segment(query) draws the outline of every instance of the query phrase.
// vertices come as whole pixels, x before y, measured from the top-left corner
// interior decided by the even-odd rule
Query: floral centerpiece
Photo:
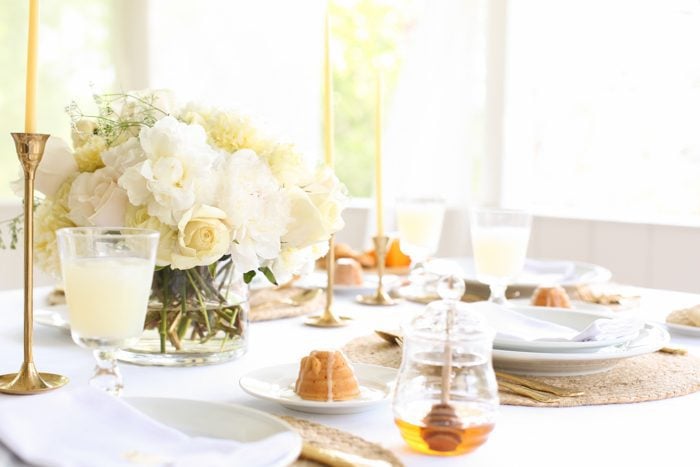
[[[296,148],[265,135],[246,115],[193,104],[176,106],[172,94],[162,91],[146,91],[133,93],[95,96],[98,111],[88,116],[74,103],[67,109],[72,121],[72,148],[59,138],[50,137],[36,177],[36,189],[45,196],[36,210],[35,245],[37,263],[46,271],[59,272],[55,231],[60,228],[74,226],[103,226],[151,228],[160,232],[152,299],[145,325],[144,340],[151,343],[134,350],[134,361],[162,364],[193,364],[231,358],[244,352],[247,321],[245,286],[258,273],[274,283],[284,283],[326,253],[329,236],[343,227],[341,214],[346,198],[344,188],[329,167],[311,168]],[[185,345],[186,341],[193,345],[188,357]]]

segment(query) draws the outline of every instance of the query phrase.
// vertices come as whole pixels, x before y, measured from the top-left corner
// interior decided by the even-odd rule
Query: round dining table
[[[315,414],[291,411],[273,402],[257,399],[245,393],[239,385],[239,379],[252,370],[285,363],[298,363],[303,356],[316,349],[339,348],[353,338],[370,334],[378,327],[397,323],[420,311],[424,305],[406,302],[390,307],[365,306],[355,303],[353,294],[335,293],[335,311],[354,318],[349,326],[337,328],[317,328],[304,325],[302,317],[250,323],[248,352],[241,359],[222,364],[194,367],[151,367],[121,364],[125,385],[124,396],[194,399],[241,405],[269,413],[303,418],[340,429],[379,444],[392,451],[407,466],[470,466],[474,467],[521,466],[700,466],[700,392],[659,401],[564,408],[513,406],[502,405],[497,416],[496,426],[487,442],[473,453],[456,457],[434,457],[413,452],[404,442],[394,422],[390,400],[362,413],[343,415]],[[35,324],[33,348],[36,366],[41,371],[59,373],[69,377],[71,386],[87,385],[94,369],[92,353],[75,345],[65,329]],[[21,290],[0,291],[0,374],[18,371],[22,360],[23,320]],[[662,322],[670,310],[700,304],[700,295],[640,288],[640,308],[636,312],[645,319]],[[700,356],[700,337],[688,337],[672,334],[671,345],[686,348],[691,355]],[[35,289],[35,308],[44,308],[49,289]],[[2,399],[16,396],[0,395]]]

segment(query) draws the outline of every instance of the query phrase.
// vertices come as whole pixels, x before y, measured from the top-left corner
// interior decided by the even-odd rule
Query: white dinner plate
[[[515,350],[529,352],[590,352],[606,347],[623,344],[632,340],[637,334],[610,339],[580,342],[574,341],[529,341],[497,336],[494,340],[494,348],[505,350]],[[610,318],[612,313],[608,310],[601,311],[587,311],[550,307],[537,307],[529,306],[514,306],[508,307],[515,312],[528,317],[549,322],[568,327],[577,331],[582,331],[594,321],[603,318]],[[489,313],[483,313],[484,318],[489,321]]]
[[[664,324],[671,333],[687,336],[696,337],[700,337],[700,327],[685,325],[678,324],[665,322]]]
[[[347,414],[363,412],[374,408],[388,401],[390,397],[392,387],[397,375],[397,370],[380,366],[356,363],[352,365],[360,387],[360,396],[356,399],[345,401],[313,401],[301,399],[294,391],[294,387],[299,371],[299,363],[292,363],[273,366],[252,371],[241,378],[239,383],[244,391],[255,397],[276,402],[290,409],[305,412],[327,414]]]
[[[582,311],[589,311],[603,313],[612,313],[613,311],[611,308],[604,305],[590,303],[578,300],[570,300],[573,310]],[[514,299],[509,299],[508,302],[509,305],[523,306],[531,306],[531,298],[516,298]],[[550,308],[552,307],[540,307],[534,308]]]
[[[294,448],[273,466],[287,466],[296,460],[300,454],[302,442],[301,438],[293,428],[285,422],[278,418],[260,411],[238,405],[183,399],[140,397],[125,397],[125,401],[138,410],[153,419],[161,423],[191,436],[201,436],[228,439],[244,443],[258,441],[279,433],[286,432],[292,432],[297,440]]]
[[[59,328],[70,332],[70,326],[68,312],[68,308],[66,304],[51,306],[34,309],[34,322],[42,325]]]
[[[512,282],[509,286],[527,288],[535,288],[543,284],[560,285],[564,287],[572,287],[578,285],[609,281],[612,276],[611,271],[601,266],[588,263],[574,261],[527,259],[522,274]],[[477,280],[473,258],[467,257],[456,260],[464,270],[466,282],[481,283]]]
[[[606,347],[593,352],[575,353],[530,352],[493,349],[493,362],[496,369],[516,374],[540,376],[568,376],[592,374],[606,371],[612,368],[621,360],[657,351],[668,343],[670,339],[668,332],[659,325],[651,323],[646,323],[640,334],[626,345],[620,346]]]
[[[376,290],[378,283],[378,278],[376,274],[370,273],[363,273],[364,281],[362,285],[345,285],[335,284],[333,288],[335,292],[351,294],[370,293]],[[295,286],[306,288],[325,288],[327,285],[327,275],[325,272],[315,271],[302,278],[295,282]],[[400,278],[395,275],[388,274],[383,276],[383,284],[386,288],[390,288],[396,285],[400,282]]]

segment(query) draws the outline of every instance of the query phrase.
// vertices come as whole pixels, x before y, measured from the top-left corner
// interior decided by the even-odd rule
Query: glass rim
[[[56,236],[82,236],[94,238],[143,237],[147,238],[152,237],[158,238],[160,234],[158,230],[132,227],[105,227],[87,226],[85,227],[67,227],[61,228],[56,231]]]

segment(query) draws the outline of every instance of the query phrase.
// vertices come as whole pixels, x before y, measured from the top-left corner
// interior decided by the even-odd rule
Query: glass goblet
[[[490,289],[489,301],[501,304],[506,302],[505,292],[507,287],[523,270],[530,235],[532,215],[525,211],[494,208],[476,208],[470,212],[470,226],[474,263],[477,279],[481,282],[487,284]]]
[[[400,198],[397,202],[396,210],[399,238],[402,251],[411,258],[411,272],[409,277],[410,285],[404,290],[408,295],[416,297],[424,297],[430,293],[428,289],[431,275],[427,271],[427,263],[430,257],[437,251],[442,231],[445,209],[445,201],[440,198],[416,197],[414,198]]]
[[[97,363],[90,384],[118,396],[123,390],[122,376],[116,363],[115,354],[118,350],[135,344],[142,334],[150,293],[159,233],[147,229],[86,227],[60,229],[57,233],[61,264],[72,338],[81,347],[92,349]]]

